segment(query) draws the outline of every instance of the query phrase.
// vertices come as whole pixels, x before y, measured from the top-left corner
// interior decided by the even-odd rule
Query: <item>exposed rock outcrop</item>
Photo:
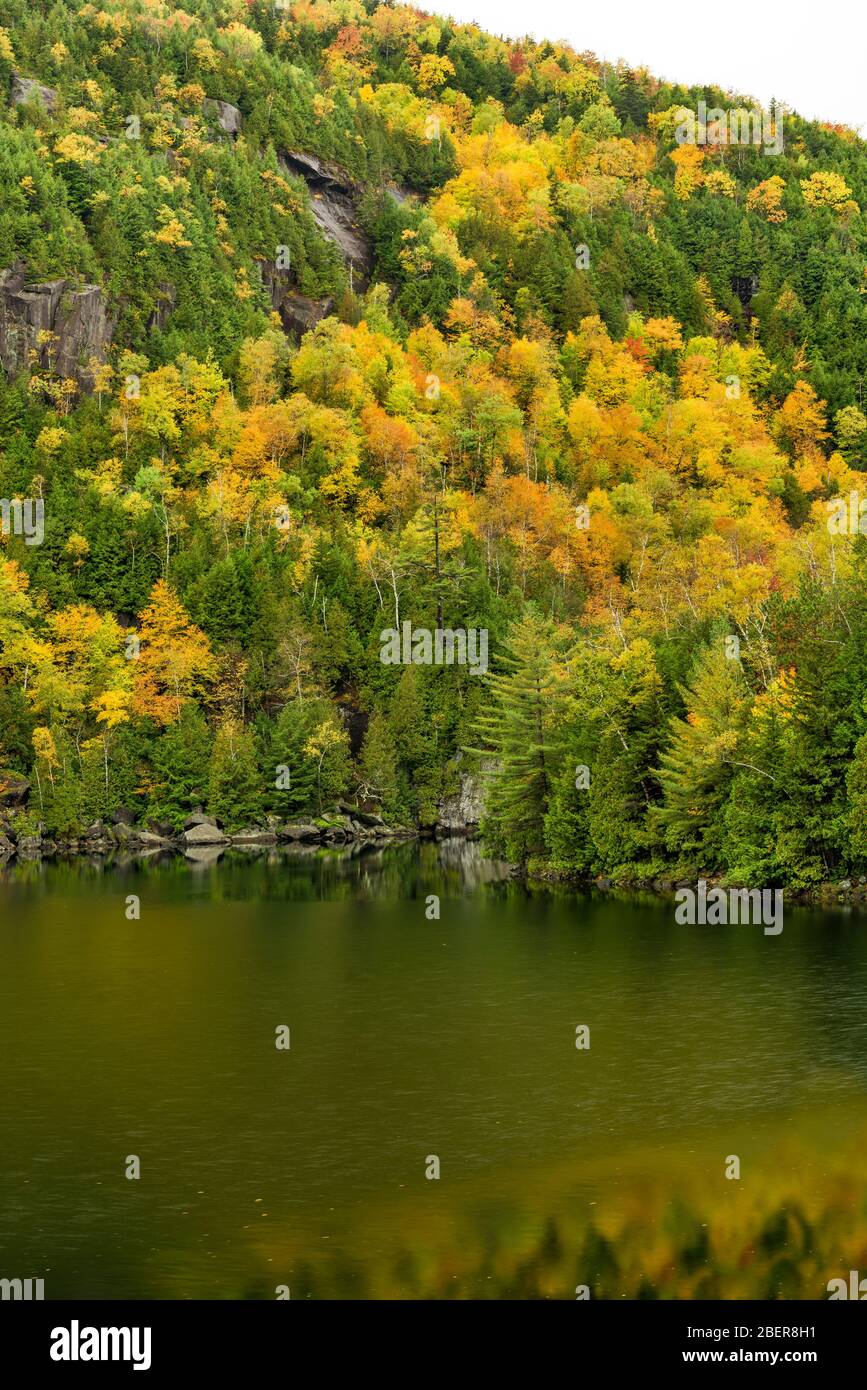
[[[12,806],[24,804],[32,786],[26,777],[13,773],[0,772],[0,806]]]
[[[345,171],[310,154],[298,151],[281,153],[279,162],[284,172],[304,179],[310,192],[310,208],[313,216],[324,235],[337,245],[351,269],[355,287],[362,289],[367,287],[374,260],[372,245],[357,223],[357,210],[363,189]]]
[[[32,351],[39,370],[50,370],[62,377],[72,377],[87,387],[92,384],[89,360],[103,361],[111,341],[114,324],[106,309],[102,290],[96,285],[76,286],[74,281],[65,278],[41,282],[27,282],[25,264],[19,263],[10,269],[0,271],[0,364],[10,378],[30,369]]]
[[[483,759],[478,772],[459,771],[459,786],[457,792],[439,802],[436,826],[437,835],[470,835],[475,834],[484,813],[489,774],[496,769],[496,761]],[[455,761],[458,765],[462,760],[460,753]]]
[[[334,300],[329,297],[313,299],[291,291],[284,295],[278,307],[284,325],[301,336],[312,329],[323,319],[334,312]]]
[[[14,72],[11,77],[10,92],[9,97],[11,105],[18,106],[36,100],[40,102],[51,113],[57,106],[57,94],[55,90],[41,84],[37,81]]]
[[[173,284],[163,281],[158,287],[158,299],[157,306],[150,315],[147,326],[149,332],[164,330],[170,315],[176,304],[177,298],[177,290]]]
[[[270,296],[273,307],[279,313],[285,330],[301,337],[334,311],[334,300],[329,297],[316,299],[305,296],[290,287],[290,277],[270,263],[261,262],[262,280]]]
[[[282,823],[277,816],[267,816],[263,823],[228,832],[216,819],[198,810],[187,817],[180,835],[170,823],[151,819],[142,826],[131,821],[132,813],[123,808],[113,813],[111,824],[99,820],[51,840],[41,822],[34,827],[26,813],[19,820],[30,783],[16,774],[0,775],[0,863],[14,856],[33,858],[87,854],[95,865],[103,862],[103,857],[132,856],[143,857],[181,853],[198,864],[210,863],[227,849],[276,850],[279,844],[287,854],[297,854],[350,845],[360,854],[393,839],[415,838],[417,832],[405,827],[385,825],[379,814],[344,805],[316,819]],[[12,799],[5,811],[2,799],[4,791]]]
[[[240,133],[243,125],[243,118],[239,109],[230,103],[221,100],[211,99],[206,99],[204,104],[206,114],[214,117],[224,132],[234,137]]]

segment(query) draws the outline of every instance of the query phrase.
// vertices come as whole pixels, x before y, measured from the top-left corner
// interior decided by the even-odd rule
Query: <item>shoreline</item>
[[[60,858],[101,857],[129,850],[140,855],[157,853],[176,854],[194,859],[233,848],[275,848],[280,847],[339,848],[345,845],[365,844],[378,845],[419,838],[419,830],[401,825],[387,825],[380,816],[350,808],[325,815],[286,823],[273,816],[264,824],[233,831],[225,830],[214,817],[194,812],[178,831],[171,825],[152,821],[139,825],[129,813],[119,812],[111,825],[99,820],[75,833],[55,836],[41,830],[21,835],[8,820],[0,826],[0,866],[12,860],[25,861]]]
[[[757,886],[727,880],[723,875],[699,874],[694,878],[656,876],[644,879],[615,880],[606,876],[587,876],[540,866],[529,871],[526,866],[512,865],[513,877],[549,886],[598,891],[602,893],[647,894],[659,898],[673,898],[678,888],[694,888],[697,881],[704,880],[709,890],[715,888],[756,890]],[[867,907],[867,875],[833,881],[824,881],[808,888],[794,889],[778,884],[785,898],[796,906],[817,908],[826,907]]]
[[[417,827],[387,824],[380,816],[349,807],[325,816],[285,823],[272,816],[266,824],[232,832],[224,830],[213,818],[195,812],[179,833],[151,822],[140,825],[123,818],[110,825],[98,821],[75,835],[53,837],[46,834],[16,835],[13,827],[0,824],[0,871],[11,864],[96,858],[111,861],[118,853],[147,859],[157,855],[179,856],[191,863],[215,862],[226,851],[236,849],[315,851],[368,848],[382,850],[392,843],[462,841],[478,843],[481,857],[504,863],[496,854],[486,855],[477,825]],[[691,888],[702,878],[709,888],[755,889],[755,885],[731,882],[721,875],[699,874],[694,878],[658,876],[617,880],[605,875],[589,876],[539,865],[529,868],[526,864],[509,863],[508,876],[523,883],[585,894],[590,892],[631,897],[642,895],[673,900],[677,888]],[[781,887],[785,898],[795,906],[809,908],[867,908],[867,876],[858,876],[797,889]]]

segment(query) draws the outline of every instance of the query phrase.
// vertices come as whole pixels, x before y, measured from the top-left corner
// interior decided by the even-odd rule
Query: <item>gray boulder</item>
[[[206,824],[198,824],[183,832],[181,839],[185,846],[224,844],[228,842],[228,838],[217,826]]]
[[[285,823],[278,829],[278,839],[292,841],[312,841],[321,839],[321,832],[318,827],[308,822]]]
[[[243,118],[239,109],[230,103],[219,100],[205,99],[205,110],[207,114],[213,117],[224,132],[234,137],[241,133]]]
[[[16,107],[32,101],[39,101],[50,113],[57,107],[57,94],[55,90],[41,84],[36,80],[22,76],[13,72],[10,87],[10,104]]]

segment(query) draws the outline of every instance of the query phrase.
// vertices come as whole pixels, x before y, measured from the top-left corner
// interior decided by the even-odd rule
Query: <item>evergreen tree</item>
[[[580,704],[586,706],[588,693],[594,701],[585,717],[599,729],[588,799],[588,827],[601,868],[607,872],[638,864],[648,850],[647,818],[659,791],[652,769],[657,758],[664,732],[663,689],[651,645],[641,637],[616,656],[593,678],[589,672]]]
[[[264,773],[264,784],[269,787],[269,805],[275,813],[290,818],[301,813],[311,813],[317,808],[316,785],[316,768],[312,755],[306,751],[306,746],[326,705],[324,701],[295,699],[284,705],[271,729],[266,751],[266,765]]]
[[[370,719],[361,748],[359,793],[362,798],[378,801],[385,816],[396,814],[399,806],[399,789],[398,766],[394,738],[386,716],[377,710]]]
[[[264,792],[258,764],[258,752],[252,730],[231,717],[218,728],[210,762],[208,782],[208,810],[230,832],[253,826],[260,818],[263,810]]]
[[[398,764],[398,801],[404,812],[420,824],[429,825],[435,818],[440,785],[440,772],[437,762],[435,736],[430,720],[426,687],[427,681],[420,666],[408,665],[404,670],[396,688],[388,714],[388,726]]]
[[[555,670],[558,643],[552,623],[531,610],[511,628],[501,660],[506,672],[487,676],[492,698],[492,707],[477,719],[474,730],[481,736],[482,746],[474,751],[495,755],[499,766],[490,786],[484,827],[509,855],[523,860],[544,852],[544,825],[556,769],[552,701],[557,682]]]
[[[664,799],[654,815],[669,848],[700,869],[718,867],[721,860],[721,811],[732,779],[739,741],[749,706],[749,693],[739,660],[728,659],[722,640],[702,652],[688,687],[680,690],[686,709],[685,717],[673,720],[670,747],[661,757],[658,776]]]
[[[179,719],[155,742],[151,758],[156,777],[150,796],[148,812],[154,819],[169,822],[178,830],[192,810],[205,804],[208,795],[209,771],[214,741],[205,719],[198,706],[191,702],[182,708]]]
[[[850,863],[855,867],[862,868],[867,862],[867,734],[863,734],[856,745],[847,778],[847,784],[849,807],[848,818]]]

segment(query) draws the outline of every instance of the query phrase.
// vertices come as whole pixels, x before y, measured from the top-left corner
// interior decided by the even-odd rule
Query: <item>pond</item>
[[[0,872],[0,1277],[44,1277],[46,1298],[571,1298],[586,1287],[591,1297],[825,1299],[827,1284],[867,1260],[867,935],[858,916],[788,910],[779,936],[755,926],[680,926],[671,900],[555,891],[522,884],[462,840],[353,852],[233,852],[210,864],[168,859],[18,865]]]

